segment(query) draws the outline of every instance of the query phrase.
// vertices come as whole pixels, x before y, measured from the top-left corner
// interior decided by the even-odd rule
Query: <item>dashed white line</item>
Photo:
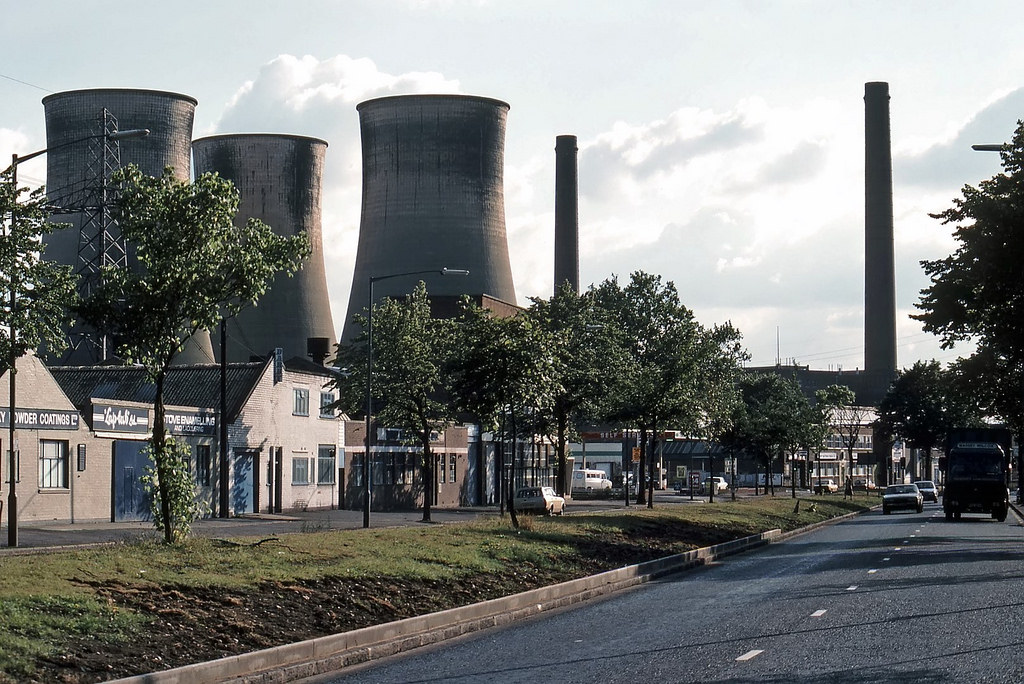
[[[748,651],[748,652],[736,658],[737,662],[749,661],[764,652],[763,650],[759,649]]]
[[[893,551],[898,551],[902,550],[902,547],[894,547]]]
[[[868,574],[874,574],[878,572],[878,570],[876,569],[869,569],[868,572]]]
[[[820,609],[812,613],[810,617],[815,617],[815,618],[824,616],[827,611],[826,609]]]
[[[846,588],[847,591],[854,591],[859,587],[856,585],[852,585]]]
[[[888,557],[882,558],[883,562],[888,562],[892,559]]]

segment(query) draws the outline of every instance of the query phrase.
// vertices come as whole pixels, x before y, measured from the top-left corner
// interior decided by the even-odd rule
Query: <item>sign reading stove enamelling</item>
[[[165,425],[169,433],[176,435],[214,435],[216,431],[216,412],[198,409],[190,412],[176,411],[167,411],[165,415]]]
[[[98,432],[113,432],[147,434],[150,428],[149,409],[123,407],[93,403],[93,429]]]
[[[77,430],[79,426],[79,415],[77,411],[37,409],[27,409],[15,408],[15,429],[53,430]],[[0,427],[9,428],[10,424],[9,418],[10,414],[9,408],[0,408]]]

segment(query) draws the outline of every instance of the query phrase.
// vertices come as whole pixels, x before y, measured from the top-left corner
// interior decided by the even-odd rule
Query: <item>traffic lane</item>
[[[935,662],[926,632],[923,643],[904,644],[896,661],[894,645],[903,642],[906,625],[929,620],[939,624],[967,611],[996,611],[985,591],[980,598],[961,596],[966,606],[928,612],[934,597],[923,603],[905,593],[918,584],[929,594],[951,586],[944,571],[929,580],[925,569],[975,562],[1005,564],[1015,558],[1021,535],[1020,527],[979,520],[969,531],[937,518],[941,530],[920,527],[936,524],[935,509],[923,515],[865,516],[828,528],[603,602],[464,641],[460,652],[445,654],[446,647],[434,647],[431,660],[379,668],[362,669],[353,681],[531,681],[555,672],[564,681],[629,681],[639,676],[661,676],[673,681],[895,681],[926,677],[936,681],[967,681],[984,671],[995,681],[1019,681],[1019,671],[990,662],[992,651],[1007,651],[1005,643],[976,648],[976,640],[989,638],[979,631],[955,630],[961,642],[947,645],[962,663],[957,670]],[[1001,568],[974,567],[968,572],[961,568],[957,575],[976,584],[1011,581],[1017,573]],[[1016,602],[1002,601],[1012,629]],[[535,635],[535,624],[548,624]],[[943,629],[932,625],[927,633]]]

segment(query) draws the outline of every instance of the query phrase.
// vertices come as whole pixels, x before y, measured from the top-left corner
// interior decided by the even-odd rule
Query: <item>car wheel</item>
[[[948,509],[947,508],[944,512],[946,521],[952,521],[953,519],[953,514],[952,510]]]
[[[923,504],[922,504],[917,507],[917,513],[922,513],[923,511]]]
[[[888,515],[892,512],[891,511],[889,508],[885,507],[883,507],[883,513],[884,515]]]

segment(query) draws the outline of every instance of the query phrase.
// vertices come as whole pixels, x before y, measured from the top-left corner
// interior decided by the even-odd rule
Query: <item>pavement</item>
[[[160,539],[151,521],[126,522],[92,521],[69,523],[65,521],[20,521],[18,527],[18,547],[8,547],[8,531],[6,516],[0,523],[0,556],[110,544],[145,538]],[[263,538],[288,533],[363,528],[363,512],[359,510],[343,510],[333,509],[290,512],[283,514],[250,514],[226,518],[204,518],[193,523],[192,531],[195,536],[211,538],[255,537]],[[431,508],[431,523],[422,523],[422,510],[385,512],[371,511],[370,526],[374,528],[456,523],[499,514],[498,506],[461,508]],[[608,510],[622,510],[627,507],[622,499],[585,499],[576,497],[567,501],[567,514]],[[707,497],[682,495],[670,490],[655,492],[655,505],[679,505],[707,502]],[[736,495],[741,498],[753,495],[753,490],[740,489]],[[731,493],[715,496],[716,501],[730,500]],[[777,496],[787,496],[790,492],[777,490]],[[799,496],[810,496],[809,492],[798,491]],[[641,508],[631,501],[630,509]]]

